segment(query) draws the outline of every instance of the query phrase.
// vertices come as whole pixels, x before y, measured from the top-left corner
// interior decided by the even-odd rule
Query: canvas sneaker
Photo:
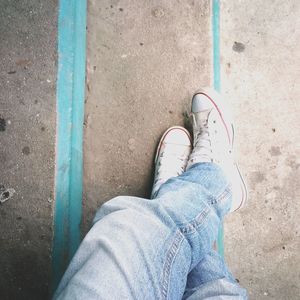
[[[155,169],[154,182],[152,191],[151,195],[151,199],[155,198],[160,187],[164,183],[169,179],[181,175],[185,171],[186,167],[191,151],[192,146],[190,133],[184,128],[180,126],[175,126],[168,129],[163,135],[159,143],[156,154],[155,159]]]
[[[236,163],[234,159],[233,147],[234,137],[234,129],[231,114],[223,99],[220,94],[213,90],[209,89],[204,89],[197,92],[192,99],[192,105],[193,137],[193,149],[188,162],[187,169],[197,163],[204,162],[212,162],[218,164],[226,174],[232,184],[232,188],[233,198],[231,207],[231,211],[236,211],[244,205],[247,199],[247,191],[245,183]]]

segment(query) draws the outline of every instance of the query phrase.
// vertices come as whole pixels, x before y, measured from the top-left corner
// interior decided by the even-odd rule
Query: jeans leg
[[[227,267],[223,259],[216,251],[212,250],[212,251],[207,253],[204,257],[195,267],[188,275],[186,289],[184,293],[183,299],[191,300],[195,299],[199,300],[204,299],[222,299],[226,296],[231,298],[229,299],[247,299],[247,295],[246,290],[241,288],[236,281]]]
[[[218,166],[211,163],[201,163],[195,165],[180,176],[169,180],[161,186],[156,199],[150,200],[133,197],[118,197],[104,204],[96,215],[93,226],[83,241],[68,268],[53,298],[57,299],[181,299],[185,290],[187,275],[204,257],[212,248],[213,243],[217,236],[218,228],[224,216],[229,210],[231,202],[231,188],[221,170]]]

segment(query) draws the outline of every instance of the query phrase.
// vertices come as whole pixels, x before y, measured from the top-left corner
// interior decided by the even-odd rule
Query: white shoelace
[[[211,141],[207,118],[202,124],[199,131],[195,133],[194,140],[194,150],[191,156],[191,160],[194,161],[206,161],[211,162],[212,160],[212,156]]]
[[[218,126],[215,126],[217,121],[213,120],[209,126],[208,118],[209,116],[203,118],[201,124],[199,127],[198,131],[195,131],[194,144],[194,149],[191,155],[189,165],[199,162],[213,162],[224,165],[228,163],[232,163],[231,159],[232,157],[232,149],[229,147],[227,151],[226,150],[227,145],[226,138],[222,139],[223,136],[218,135]]]
[[[188,149],[183,152],[182,146],[176,147],[173,146],[168,149],[170,150],[166,150],[162,152],[160,157],[159,160],[159,165],[157,166],[157,170],[155,184],[159,182],[164,181],[168,178],[169,178],[181,175],[184,172],[185,168],[188,158],[189,151]]]

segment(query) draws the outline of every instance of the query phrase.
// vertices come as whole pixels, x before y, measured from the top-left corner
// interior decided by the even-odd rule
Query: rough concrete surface
[[[257,1],[221,1],[221,42],[222,90],[233,108],[236,121],[237,151],[241,168],[247,180],[249,189],[249,205],[241,211],[227,218],[225,225],[225,244],[226,258],[231,269],[242,285],[247,288],[251,299],[299,299],[300,292],[299,221],[299,149],[300,107],[298,99],[300,90],[296,83],[300,74],[298,49],[300,37],[299,24],[300,5],[295,1]],[[170,125],[183,124],[184,120],[182,113],[189,108],[190,97],[197,87],[211,83],[210,7],[208,1],[184,1],[179,3],[170,1],[151,1],[146,4],[139,1],[90,1],[88,23],[88,69],[85,129],[85,176],[84,229],[88,228],[96,208],[111,197],[121,194],[148,196],[152,178],[152,162],[156,144],[163,131]]]
[[[90,0],[88,10],[88,59],[87,90],[85,126],[84,161],[85,194],[84,205],[84,225],[85,231],[89,228],[96,209],[103,203],[113,197],[122,194],[140,196],[149,196],[152,179],[154,152],[160,137],[169,126],[184,124],[184,113],[190,109],[191,96],[196,89],[211,82],[210,1],[137,1],[102,1]]]
[[[56,1],[0,1],[0,116],[0,185],[1,201],[12,197],[0,205],[0,299],[47,299],[50,274],[50,250],[52,235],[52,213],[54,162],[55,118],[56,52],[56,9],[57,5]]]
[[[299,122],[300,106],[298,99],[300,91],[297,81],[299,75],[300,5],[296,0],[221,1],[222,90],[233,107],[236,123],[236,138],[240,165],[248,183],[250,199],[247,207],[225,220],[225,249],[227,262],[241,285],[247,288],[251,299],[299,299],[300,291],[299,185],[300,159]],[[88,5],[88,47],[84,158],[84,232],[88,229],[96,209],[107,200],[119,194],[148,196],[152,182],[153,161],[156,145],[163,131],[172,125],[186,123],[185,112],[189,110],[191,96],[197,87],[211,85],[211,68],[210,1],[161,1],[89,0]],[[56,44],[56,1],[0,1],[0,88],[0,230],[0,299],[47,299],[50,276],[50,251],[52,232],[52,204],[54,179]]]
[[[227,261],[233,272],[243,286],[247,288],[251,299],[300,299],[300,228],[299,221],[300,209],[299,202],[300,186],[299,182],[300,174],[300,118],[300,87],[297,81],[300,75],[299,63],[300,59],[299,45],[300,37],[300,1],[267,1],[263,0],[247,1],[235,1],[222,1],[221,18],[222,88],[234,110],[240,163],[247,179],[250,195],[249,204],[244,210],[227,218],[225,226],[225,245]]]

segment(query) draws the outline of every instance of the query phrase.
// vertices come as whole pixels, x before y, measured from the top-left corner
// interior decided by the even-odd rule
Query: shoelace
[[[187,150],[186,152],[182,154],[182,149],[177,149],[180,151],[176,151],[175,152],[173,148],[172,151],[166,151],[162,152],[162,153],[159,160],[159,165],[157,166],[157,170],[155,183],[165,180],[165,178],[168,178],[178,176],[184,172],[185,168],[188,158],[188,154]]]
[[[226,143],[222,140],[218,139],[214,140],[214,147],[212,147],[212,138],[209,134],[214,130],[218,129],[209,128],[208,123],[207,117],[202,123],[200,127],[198,132],[196,132],[194,139],[194,150],[191,156],[191,161],[195,162],[196,161],[202,161],[219,163],[223,162],[230,161],[230,157],[232,157],[232,149],[228,148],[228,152],[225,151],[225,147]],[[215,119],[212,123],[216,123]],[[217,134],[217,131],[214,132]]]
[[[207,161],[212,161],[212,155],[211,142],[207,120],[205,120],[201,125],[200,130],[195,134],[194,139],[194,149],[193,153],[191,157],[192,160],[197,159]]]

